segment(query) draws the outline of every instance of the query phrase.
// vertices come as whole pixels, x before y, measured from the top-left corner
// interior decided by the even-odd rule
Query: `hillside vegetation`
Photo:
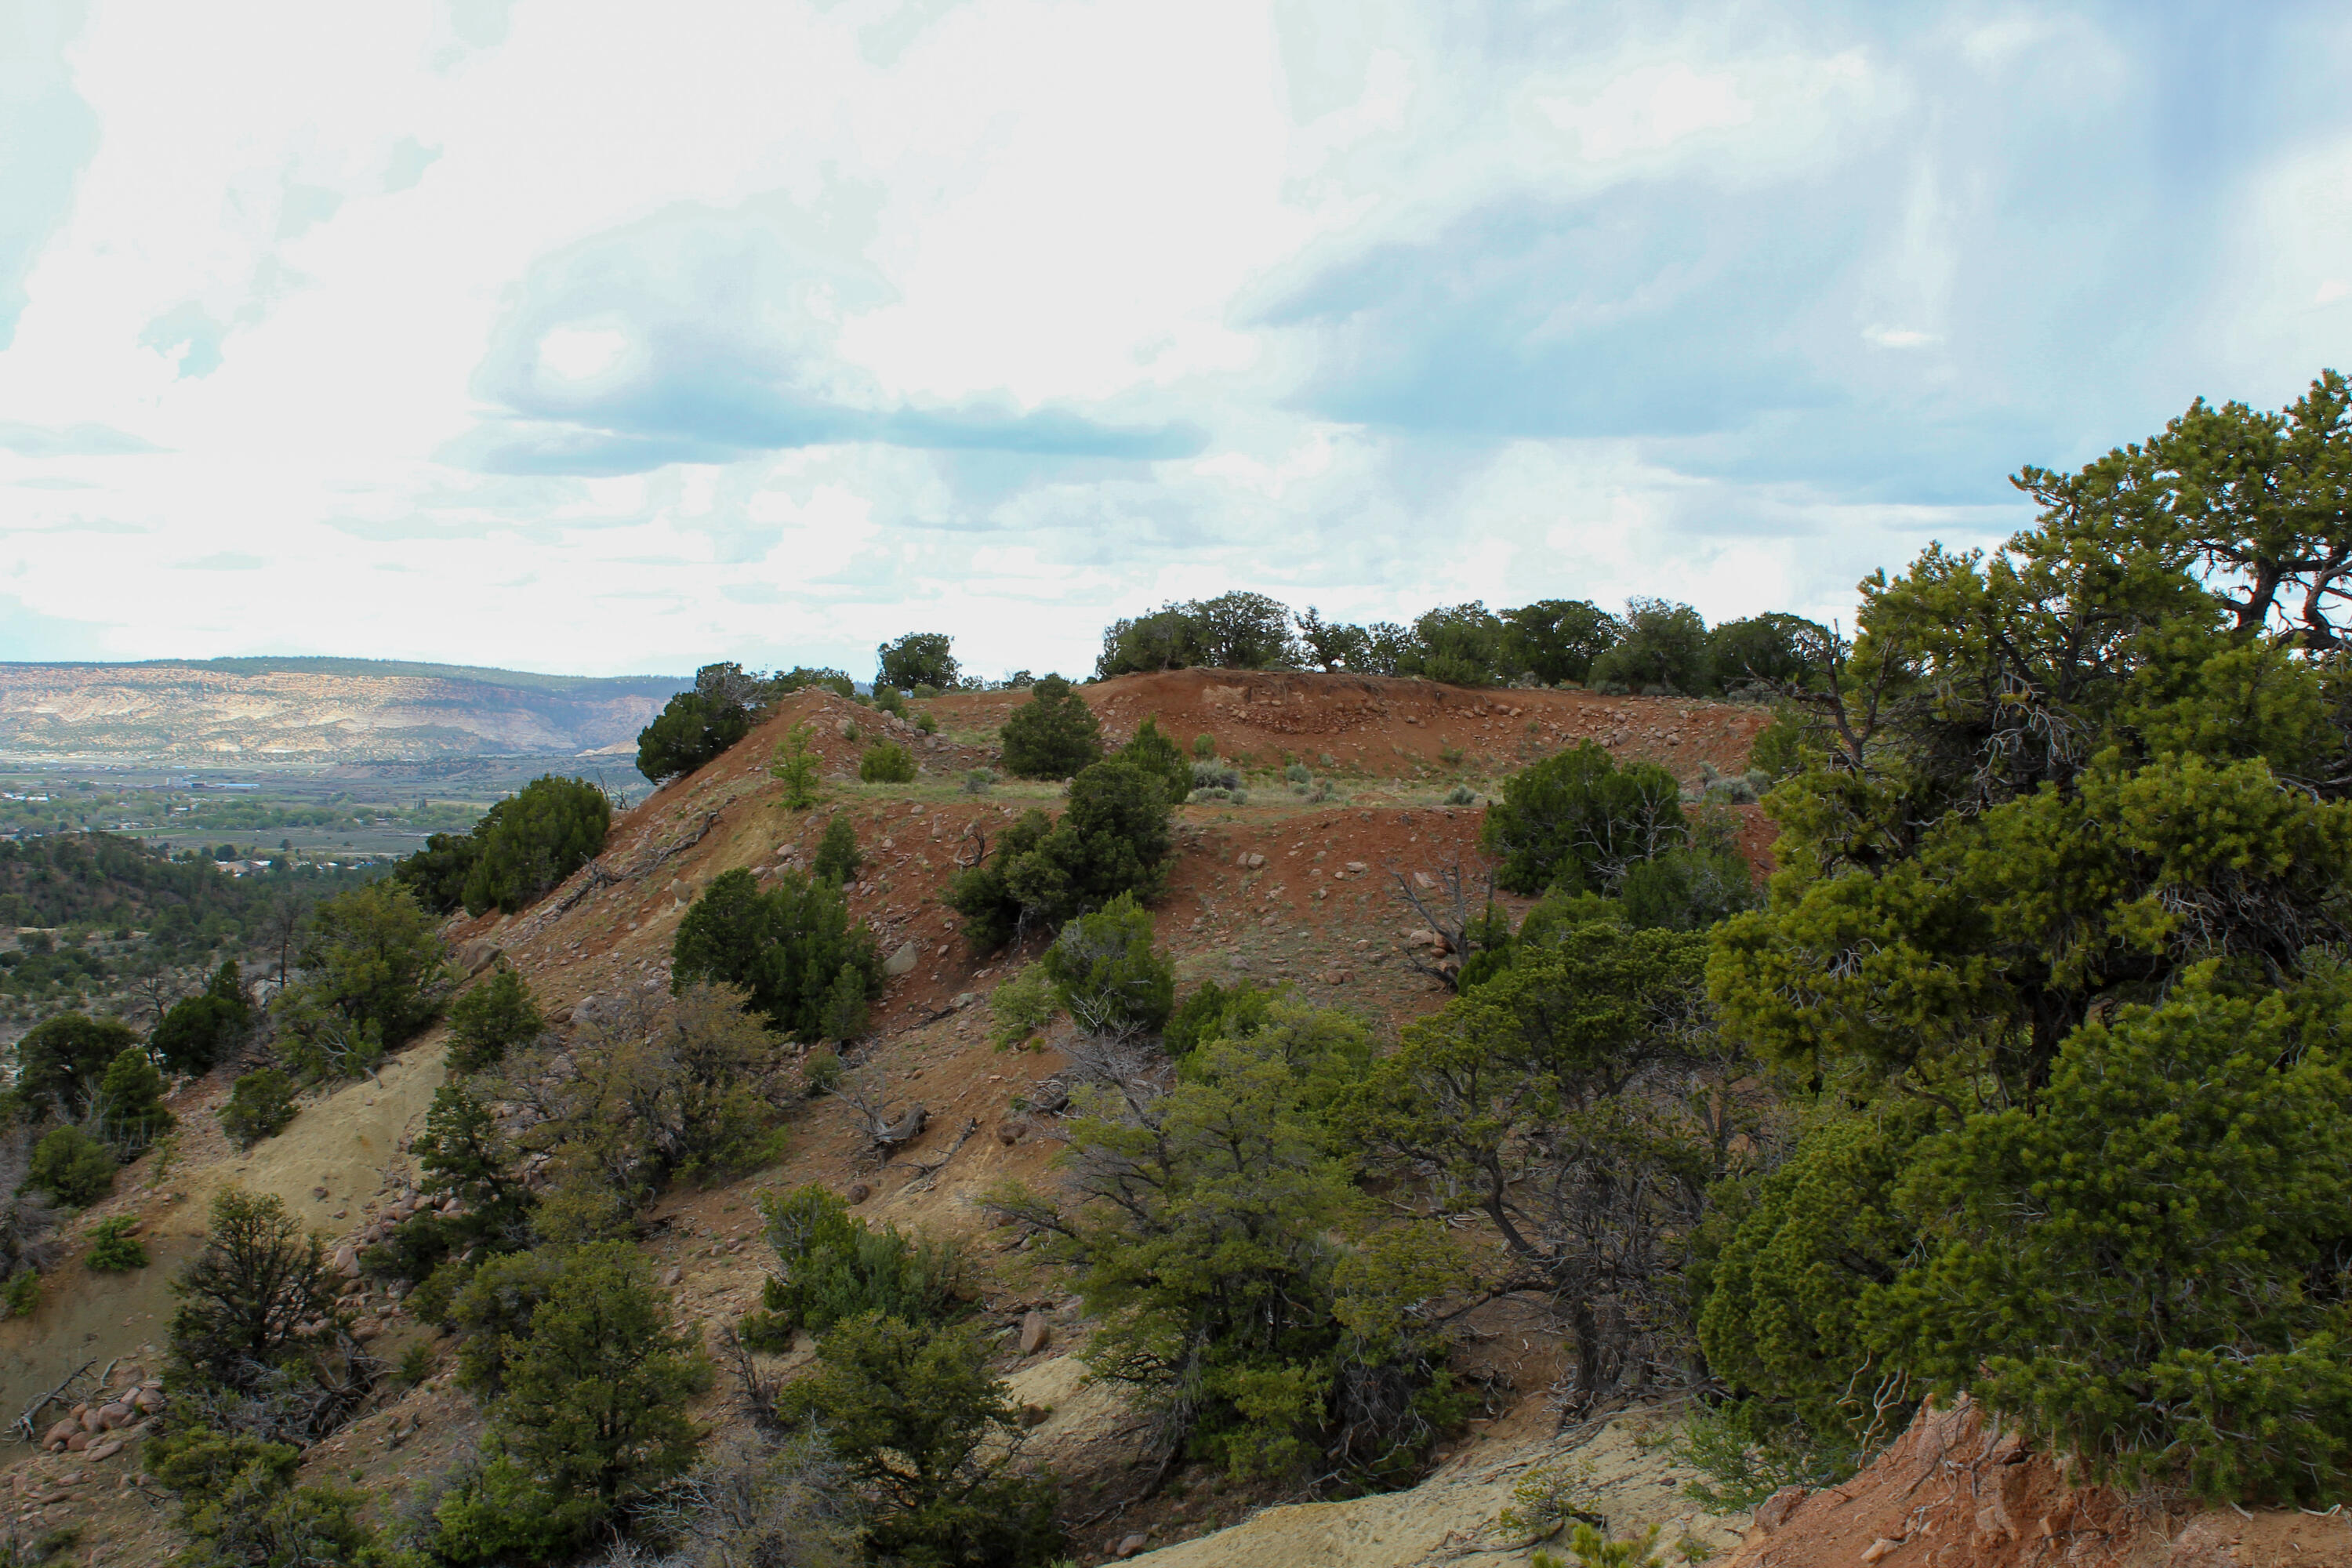
[[[943,637],[886,643],[870,700],[833,671],[706,668],[640,740],[653,796],[609,821],[566,784],[310,914],[287,987],[263,1005],[225,973],[174,1032],[63,1022],[20,1048],[8,1350],[53,1456],[32,1464],[92,1539],[191,1562],[1089,1563],[1171,1542],[1171,1562],[1616,1561],[1725,1552],[1744,1521],[1793,1549],[1893,1564],[2199,1561],[2218,1523],[2303,1552],[2302,1521],[2343,1500],[2352,1456],[2352,1094],[2340,1057],[2352,1015],[2352,710],[2338,637],[2347,395],[2332,374],[2282,415],[2199,405],[2160,436],[2070,474],[2023,473],[2041,521],[1987,556],[1939,551],[1866,581],[1851,637],[1784,616],[1725,636],[1673,605],[1595,621],[1567,602],[1337,630],[1251,595],[1177,605],[1111,627],[1104,678],[968,686]],[[173,1500],[71,1500],[76,1459],[141,1466]],[[66,1377],[92,1351],[159,1362],[156,1384]],[[203,1035],[213,1066],[173,1093],[146,1060]],[[1592,631],[1583,676],[1542,673],[1539,632]]]

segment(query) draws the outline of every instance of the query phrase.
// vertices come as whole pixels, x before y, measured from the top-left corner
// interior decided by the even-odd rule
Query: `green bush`
[[[462,994],[449,1009],[450,1040],[446,1058],[450,1071],[460,1074],[481,1072],[502,1062],[511,1049],[533,1042],[547,1026],[530,987],[520,973],[501,960],[488,976]]]
[[[793,1332],[803,1329],[822,1335],[845,1318],[879,1310],[910,1322],[944,1321],[968,1295],[965,1260],[958,1244],[909,1238],[890,1226],[877,1230],[849,1213],[844,1199],[813,1184],[785,1194],[763,1194],[760,1202],[767,1239],[776,1253],[777,1268],[762,1287],[762,1309],[744,1321],[746,1342],[778,1350],[789,1348]]]
[[[672,698],[661,714],[638,735],[637,769],[646,778],[657,784],[695,772],[727,751],[751,731],[751,716],[742,704],[725,696],[688,690]]]
[[[820,1047],[812,1050],[803,1058],[802,1066],[803,1094],[814,1098],[829,1092],[838,1086],[845,1070],[839,1056],[831,1049]]]
[[[603,1241],[530,1259],[531,1306],[525,1319],[511,1311],[500,1314],[500,1363],[494,1394],[488,1408],[498,1458],[436,1507],[436,1552],[451,1563],[484,1563],[579,1542],[603,1522],[690,1468],[701,1436],[683,1406],[709,1387],[711,1369],[695,1337],[670,1328],[671,1302],[653,1285],[650,1262],[629,1243]]]
[[[48,1194],[55,1205],[83,1208],[110,1194],[119,1164],[111,1150],[72,1126],[60,1126],[45,1134],[35,1148],[25,1182],[28,1187]]]
[[[1173,742],[1160,729],[1155,716],[1148,716],[1139,727],[1135,735],[1118,752],[1117,758],[1146,774],[1161,780],[1171,805],[1181,805],[1193,786],[1193,769]]]
[[[1687,833],[1676,781],[1656,763],[1635,763],[1621,770],[1607,750],[1588,742],[1526,768],[1506,783],[1502,798],[1489,805],[1481,833],[1485,843],[1502,860],[1496,880],[1508,890],[1535,895],[1557,884],[1574,889],[1612,890],[1632,865],[1683,843]]]
[[[602,851],[609,829],[612,804],[603,789],[583,780],[549,774],[527,784],[516,795],[495,804],[476,829],[482,845],[463,883],[462,900],[468,915],[478,916],[493,907],[512,913],[539,899]]]
[[[994,771],[985,767],[976,767],[967,772],[962,782],[963,793],[975,795],[985,795],[991,791],[997,781]]]
[[[830,821],[812,858],[811,874],[820,880],[837,887],[856,880],[864,860],[854,826],[845,814],[836,814]]]
[[[1049,675],[1035,683],[1029,701],[1014,709],[1002,728],[1003,763],[1007,772],[1023,778],[1070,779],[1103,757],[1097,719],[1073,686],[1059,675]]]
[[[90,1269],[110,1272],[127,1271],[148,1267],[149,1258],[145,1247],[131,1235],[140,1223],[134,1216],[119,1216],[100,1222],[89,1232],[90,1245],[85,1256],[85,1263]]]
[[[236,963],[230,959],[215,973],[205,992],[174,1004],[159,1021],[149,1041],[149,1049],[170,1071],[199,1075],[219,1063],[234,1050],[251,1024],[251,1005],[246,994]]]
[[[309,1078],[361,1071],[423,1030],[437,1014],[447,974],[436,921],[406,887],[386,880],[361,887],[317,904],[298,950],[303,978],[277,994],[270,1006],[279,1031],[279,1059]]]
[[[859,775],[861,782],[885,784],[906,784],[914,782],[917,776],[917,767],[911,755],[904,746],[891,742],[880,742],[867,748],[860,758]]]
[[[951,882],[944,900],[964,916],[967,938],[982,950],[996,949],[1034,925],[1055,928],[1071,918],[1101,908],[1124,892],[1148,901],[1163,889],[1171,842],[1169,802],[1161,783],[1114,760],[1089,766],[1071,783],[1067,809],[1057,823],[1034,809],[1003,829],[989,859],[959,874]]]
[[[919,731],[928,736],[936,735],[940,728],[938,721],[934,714],[927,710],[918,713],[912,721]]]
[[[1213,735],[1206,731],[1196,735],[1192,743],[1192,754],[1195,759],[1203,761],[1214,758],[1216,754],[1216,744]]]
[[[35,1269],[26,1266],[18,1269],[8,1277],[5,1288],[0,1288],[0,1307],[5,1307],[5,1317],[20,1318],[30,1315],[36,1309],[40,1295],[42,1276]]]
[[[905,713],[905,698],[899,690],[886,687],[877,688],[871,699],[871,704],[877,710],[891,715],[903,718]]]
[[[997,985],[989,996],[992,1016],[991,1042],[997,1050],[1026,1047],[1043,1031],[1058,1006],[1055,987],[1043,964],[1033,963]]]
[[[131,1158],[174,1125],[174,1119],[163,1102],[164,1084],[161,1074],[142,1047],[126,1048],[109,1066],[100,1082],[92,1118],[105,1138]]]
[[[877,689],[907,690],[929,687],[930,696],[957,686],[961,670],[951,652],[952,639],[949,634],[936,633],[909,633],[877,647],[877,669],[874,683]]]
[[[1595,686],[1616,686],[1636,693],[1704,695],[1715,689],[1708,633],[1704,618],[1692,607],[1656,598],[1637,597],[1630,601],[1620,638],[1591,662],[1589,676]]]
[[[2311,1288],[2315,1271],[2352,1249],[2352,1082],[2329,1049],[2352,1003],[2352,974],[2332,970],[2285,992],[2232,995],[2213,965],[2200,965],[2158,1005],[2126,1007],[2070,1035],[2037,1110],[1991,1111],[1921,1142],[1911,1152],[1895,1203],[1933,1247],[1872,1307],[1879,1335],[1941,1393],[1966,1387],[2052,1447],[2082,1457],[2090,1474],[2132,1486],[2175,1477],[2206,1498],[2321,1501],[2352,1486],[2352,1366],[2344,1356],[2344,1308]]]
[[[234,1083],[230,1096],[217,1114],[225,1134],[241,1149],[249,1149],[257,1142],[280,1131],[295,1118],[294,1083],[289,1076],[276,1068],[262,1068],[241,1076]]]
[[[1243,1039],[1265,1023],[1274,995],[1244,980],[1226,989],[1211,979],[1193,991],[1173,1010],[1163,1030],[1163,1046],[1170,1056],[1180,1061],[1204,1042],[1214,1039]]]
[[[1513,673],[1526,672],[1548,687],[1586,680],[1592,659],[1616,641],[1623,629],[1616,619],[1588,602],[1547,600],[1503,612],[1505,661]]]
[[[1077,1266],[1079,1289],[1099,1326],[1084,1353],[1096,1375],[1128,1384],[1160,1412],[1192,1454],[1243,1475],[1286,1473],[1311,1461],[1377,1486],[1401,1480],[1464,1405],[1446,1372],[1446,1332],[1419,1305],[1468,1279],[1468,1260],[1439,1226],[1381,1234],[1353,1179],[1349,1141],[1328,1120],[1329,1108],[1355,1091],[1374,1054],[1370,1031],[1339,1015],[1278,1001],[1246,1040],[1212,1039],[1191,1050],[1171,1092],[1139,1103],[1085,1089],[1068,1131],[1070,1202],[1010,1188],[991,1194],[991,1205],[1046,1233],[1045,1257]]]
[[[804,810],[815,805],[820,797],[820,776],[821,758],[814,747],[814,731],[807,723],[794,725],[774,748],[768,773],[782,784],[782,803],[790,810]]]
[[[1132,1031],[1157,1032],[1166,1024],[1174,1005],[1173,962],[1153,950],[1153,921],[1130,894],[1120,894],[1097,913],[1068,921],[1042,957],[1042,968],[1054,987],[1055,1003],[1089,1034],[1121,1034]]]
[[[1022,1429],[1004,1384],[987,1372],[987,1350],[976,1335],[871,1313],[844,1321],[820,1341],[815,1372],[785,1386],[776,1403],[780,1418],[820,1431],[874,1507],[866,1528],[866,1549],[875,1561],[1045,1568],[1062,1556],[1066,1542],[1055,1518],[1055,1492],[1047,1477],[1021,1474],[1013,1466]]]
[[[764,892],[749,871],[735,868],[714,879],[682,919],[673,944],[672,986],[675,992],[702,981],[743,986],[752,1005],[785,1034],[803,1042],[824,1037],[829,1008],[837,1013],[845,986],[864,1002],[880,995],[884,973],[875,937],[865,922],[850,921],[845,901],[836,885],[788,871],[777,875]]]
[[[232,1189],[215,1196],[205,1248],[182,1269],[172,1289],[178,1302],[170,1328],[172,1363],[166,1378],[176,1407],[215,1412],[215,1418],[253,1436],[305,1445],[345,1421],[369,1393],[375,1369],[372,1361],[350,1355],[349,1316],[337,1300],[342,1279],[329,1262],[321,1238],[306,1233],[278,1198]]]
[[[1631,925],[1679,931],[1704,930],[1760,902],[1750,864],[1734,844],[1713,846],[1688,845],[1669,849],[1627,868],[1616,889]]]
[[[131,1028],[113,1019],[96,1019],[80,1013],[63,1013],[35,1026],[16,1043],[16,1093],[29,1110],[74,1121],[89,1113],[90,1094],[111,1062],[138,1042]]]

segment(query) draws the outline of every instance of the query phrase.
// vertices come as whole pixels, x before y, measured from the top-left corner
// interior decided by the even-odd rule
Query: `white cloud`
[[[2011,527],[1999,473],[2130,439],[2198,392],[2276,400],[2352,346],[2341,259],[2352,228],[2343,112],[2323,97],[2231,155],[2183,162],[2154,133],[2198,113],[2145,27],[1966,6],[1878,20],[1787,0],[1722,16],[1635,3],[1608,14],[1401,0],[1216,0],[1160,8],[993,0],[635,7],[610,0],[492,0],[352,12],[258,3],[236,15],[94,0],[78,34],[46,7],[31,145],[51,160],[0,227],[25,302],[0,357],[0,592],[59,648],[142,656],[277,649],[456,658],[589,670],[688,667],[715,656],[850,663],[908,625],[945,626],[978,667],[1084,668],[1104,619],[1164,597],[1248,584],[1343,615],[1399,618],[1438,600],[1667,592],[1719,616],[1783,606],[1839,615],[1864,569]],[[2340,36],[2277,33],[2321,71],[2352,63]],[[1306,291],[1313,321],[1275,323],[1266,304]],[[2151,343],[2084,333],[2110,316]]]

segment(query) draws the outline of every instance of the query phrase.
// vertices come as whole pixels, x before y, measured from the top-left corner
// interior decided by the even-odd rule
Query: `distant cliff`
[[[554,676],[488,668],[342,658],[289,658],[144,662],[110,665],[0,663],[0,756],[143,757],[219,762],[404,760],[464,755],[561,755],[634,747],[636,733],[690,678]]]

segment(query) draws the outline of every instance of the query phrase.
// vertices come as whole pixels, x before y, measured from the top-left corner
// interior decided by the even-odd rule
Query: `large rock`
[[[1018,1342],[1019,1353],[1024,1357],[1035,1354],[1051,1343],[1052,1329],[1050,1321],[1043,1312],[1033,1310],[1025,1314],[1021,1323]]]
[[[919,943],[909,940],[893,952],[884,965],[886,974],[893,978],[904,976],[914,970],[919,959]]]

